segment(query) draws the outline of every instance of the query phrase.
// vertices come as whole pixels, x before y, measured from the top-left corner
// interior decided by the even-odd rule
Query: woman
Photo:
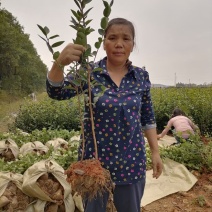
[[[96,71],[92,73],[92,77],[99,83],[108,88],[95,104],[94,110],[95,131],[97,142],[99,159],[103,167],[109,170],[113,181],[115,183],[114,198],[114,203],[118,212],[140,212],[140,204],[143,194],[145,183],[146,162],[145,143],[143,132],[144,131],[151,149],[153,166],[153,177],[158,178],[162,171],[162,162],[159,154],[156,130],[156,124],[150,94],[150,83],[148,73],[141,68],[133,66],[129,60],[130,53],[133,51],[135,36],[135,32],[133,24],[128,20],[121,18],[115,18],[110,21],[106,30],[103,44],[107,57],[97,62],[93,68],[100,67],[103,71]],[[47,87],[47,92],[51,98],[62,99],[70,98],[75,95],[71,90],[63,90],[63,86],[70,82],[64,82],[64,76],[59,66],[55,63],[48,74]],[[56,62],[64,66],[69,64],[74,61],[79,61],[81,55],[84,50],[84,46],[68,44],[61,53]],[[84,118],[85,134],[85,152],[84,159],[89,159],[94,157],[94,148],[89,119]],[[91,201],[85,201],[85,212],[106,212],[107,193],[101,198],[97,198]],[[98,86],[92,89],[93,97],[98,91]],[[89,111],[87,107],[85,110]]]
[[[173,126],[174,128],[174,135],[177,141],[177,143],[180,143],[180,141],[182,138],[186,140],[189,139],[190,135],[193,135],[194,133],[198,128],[189,118],[185,116],[185,113],[181,110],[177,108],[173,111],[171,118],[168,122],[166,127],[165,128],[162,132],[162,133],[157,136],[158,138],[159,139],[164,137]]]

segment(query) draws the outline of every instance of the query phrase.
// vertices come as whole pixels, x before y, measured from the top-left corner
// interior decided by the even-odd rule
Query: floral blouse
[[[151,84],[149,80],[148,72],[138,67],[131,65],[128,68],[128,72],[123,78],[119,87],[113,82],[106,68],[106,63],[107,57],[94,64],[94,68],[101,67],[96,71],[92,72],[92,76],[91,79],[98,82],[92,89],[92,96],[93,100],[101,90],[100,86],[102,85],[107,88],[102,95],[100,95],[94,105],[93,109],[95,128],[95,132],[98,150],[98,157],[103,167],[109,170],[113,181],[117,184],[128,184],[135,183],[145,177],[146,169],[146,163],[145,142],[143,134],[143,130],[155,128],[156,124],[150,93]],[[70,98],[77,94],[72,89],[63,88],[69,84],[71,80],[66,80],[59,84],[55,84],[47,79],[47,92],[49,96],[54,99],[62,100]],[[85,137],[85,148],[84,159],[90,159],[95,157],[95,153],[89,112],[89,108],[85,105],[84,133]],[[82,152],[80,146],[79,156]]]

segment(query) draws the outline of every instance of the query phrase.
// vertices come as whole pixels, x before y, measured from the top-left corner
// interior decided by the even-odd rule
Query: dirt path
[[[15,119],[15,115],[17,114],[13,113],[8,113],[7,116],[3,117],[5,118],[0,119],[0,132],[8,132],[9,128],[9,125],[13,123]]]

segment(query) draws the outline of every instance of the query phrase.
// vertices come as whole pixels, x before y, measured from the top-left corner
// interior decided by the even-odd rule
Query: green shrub
[[[202,170],[204,166],[204,160],[202,156],[202,153],[206,147],[198,135],[195,135],[190,138],[190,142],[186,141],[185,141],[179,145],[174,145],[164,148],[160,148],[160,153],[162,158],[168,158],[180,163],[184,165],[190,170]]]
[[[80,123],[80,119],[78,111],[78,106],[75,97],[69,100],[59,101],[47,98],[39,102],[26,101],[26,103],[21,106],[18,115],[15,120],[14,125],[15,128],[18,128],[26,132],[31,132],[34,130],[42,130],[43,128],[55,130],[53,129],[65,129],[70,131],[73,130],[79,130]]]
[[[185,141],[179,145],[174,145],[167,147],[160,147],[160,154],[162,159],[168,158],[182,164],[190,170],[197,170],[200,172],[211,172],[212,170],[212,139],[210,139],[210,141],[207,145],[203,143],[198,135],[196,135],[191,138],[190,142]],[[146,145],[147,165],[147,169],[152,169],[151,151],[150,150],[149,145]]]
[[[212,135],[212,118],[211,120],[212,114],[212,87],[202,88],[197,87],[189,88],[185,88],[187,87],[181,88],[169,87],[167,88],[152,88],[151,92],[157,124],[157,127],[159,131],[163,130],[167,123],[171,115],[173,110],[177,107],[181,109],[193,120],[195,124],[197,124],[199,128],[201,133],[204,134],[208,133],[208,134]]]
[[[210,172],[212,172],[212,141],[211,141],[206,145],[205,146],[202,151],[202,159],[204,168]]]
[[[188,169],[193,170],[200,170],[202,167],[202,163],[201,150],[203,147],[196,144],[184,143],[185,144],[181,144],[181,146],[172,146],[168,148],[170,149],[161,149],[161,157],[164,158],[168,158],[180,163],[186,166]]]
[[[169,88],[153,88],[151,91],[155,114],[157,123],[157,127],[158,131],[163,130],[167,123],[174,108],[179,107],[199,126],[201,134],[206,134],[212,135],[212,119],[209,117],[212,117],[212,87],[204,88],[175,88],[171,87]],[[36,129],[41,130],[44,128],[49,129],[57,129],[78,130],[80,125],[79,110],[76,98],[73,98],[69,100],[61,101],[53,100],[48,98],[38,102],[27,102],[20,107],[19,113],[15,121],[14,126],[15,128],[19,128],[27,132],[31,132]],[[80,105],[83,107],[83,104]]]

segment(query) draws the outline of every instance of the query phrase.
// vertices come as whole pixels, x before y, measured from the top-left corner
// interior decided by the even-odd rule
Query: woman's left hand
[[[159,153],[152,153],[152,157],[153,173],[153,178],[157,178],[155,179],[159,178],[160,174],[161,175],[163,168],[163,164],[161,159]]]
[[[157,140],[160,140],[162,138],[160,133],[159,135],[158,133],[157,138]]]

